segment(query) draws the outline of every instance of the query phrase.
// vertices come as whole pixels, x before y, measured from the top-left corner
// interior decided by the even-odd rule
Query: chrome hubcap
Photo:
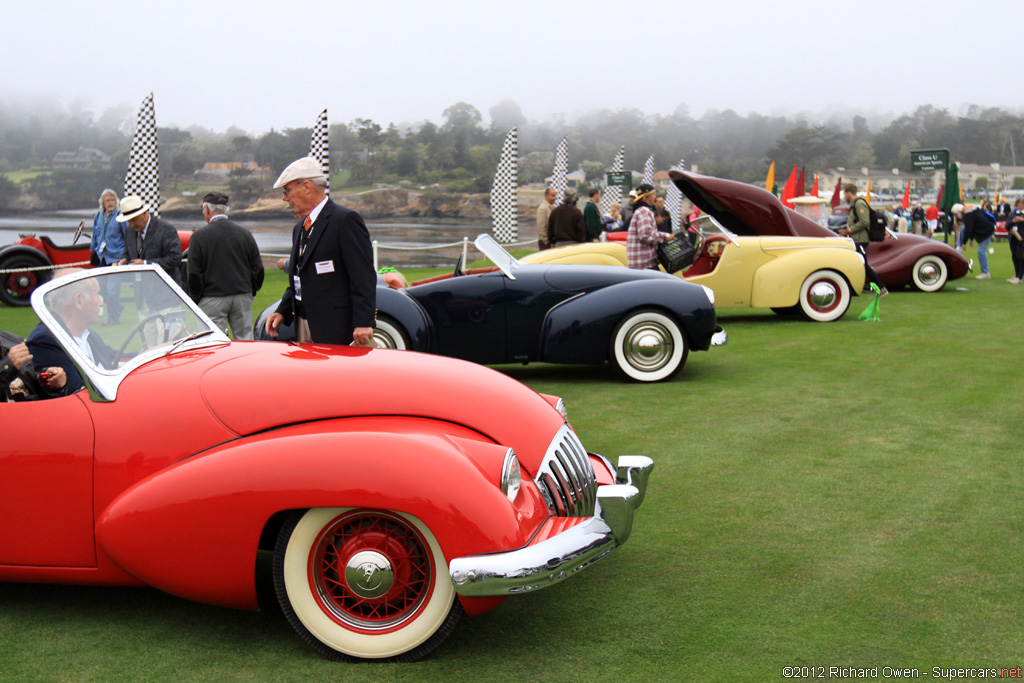
[[[376,329],[373,334],[373,338],[376,344],[377,348],[386,348],[393,349],[398,348],[391,336]]]
[[[644,323],[631,329],[624,342],[624,349],[626,357],[631,365],[641,370],[649,371],[658,369],[666,363],[671,358],[674,348],[671,336],[663,326],[653,323]]]
[[[932,285],[939,281],[940,271],[934,263],[929,262],[921,265],[918,270],[918,277],[919,281],[926,285]]]
[[[808,300],[813,307],[820,310],[826,310],[835,305],[838,299],[838,291],[833,283],[822,281],[814,284],[810,289],[808,293]]]
[[[371,599],[380,597],[386,594],[394,584],[394,570],[388,558],[380,552],[367,550],[356,553],[348,560],[345,571],[345,581],[350,591],[357,596],[364,599]]]

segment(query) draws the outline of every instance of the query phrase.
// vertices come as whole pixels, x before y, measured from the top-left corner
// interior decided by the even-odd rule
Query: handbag
[[[657,257],[659,262],[666,272],[673,273],[688,267],[693,264],[695,253],[694,248],[687,237],[681,234],[674,234],[669,241],[658,244],[656,248]]]

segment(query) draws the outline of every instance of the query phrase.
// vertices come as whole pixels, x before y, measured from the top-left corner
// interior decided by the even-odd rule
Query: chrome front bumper
[[[726,345],[728,341],[728,333],[719,325],[712,337],[711,346],[713,347]]]
[[[593,517],[557,535],[535,544],[509,552],[456,558],[450,562],[449,570],[456,591],[460,596],[473,597],[508,595],[536,590],[553,585],[595,562],[626,542],[631,532],[634,512],[643,502],[653,462],[648,456],[620,456],[616,470],[616,484],[598,487],[596,509]]]

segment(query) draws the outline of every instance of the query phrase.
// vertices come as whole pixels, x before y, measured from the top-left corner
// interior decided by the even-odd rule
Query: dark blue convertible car
[[[489,235],[479,235],[474,244],[495,266],[465,271],[460,260],[453,273],[405,285],[401,278],[379,278],[377,293],[378,316],[375,337],[378,346],[429,352],[489,365],[511,363],[601,364],[608,360],[627,381],[651,382],[669,379],[682,368],[691,350],[703,350],[726,343],[726,334],[717,324],[712,290],[661,272],[594,266],[527,264],[519,262]],[[262,312],[254,326],[257,339],[269,339],[264,330],[265,318],[278,307],[276,302]],[[292,341],[295,335],[290,328],[280,327],[279,340]]]

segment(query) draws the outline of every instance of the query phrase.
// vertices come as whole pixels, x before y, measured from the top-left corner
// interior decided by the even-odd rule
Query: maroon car
[[[889,232],[883,241],[869,243],[867,251],[868,263],[889,289],[901,288],[907,285],[920,291],[933,292],[942,289],[947,282],[965,276],[970,269],[970,263],[963,254],[947,244],[928,237],[907,233],[897,233]],[[830,224],[845,226],[848,207],[840,205],[830,219]]]

